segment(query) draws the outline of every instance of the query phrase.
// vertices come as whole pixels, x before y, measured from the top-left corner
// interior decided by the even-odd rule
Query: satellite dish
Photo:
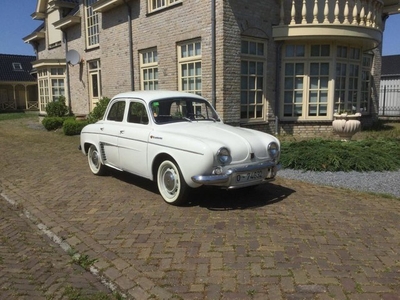
[[[75,65],[79,63],[80,61],[80,57],[79,53],[75,50],[69,50],[66,54],[66,61],[68,64]]]

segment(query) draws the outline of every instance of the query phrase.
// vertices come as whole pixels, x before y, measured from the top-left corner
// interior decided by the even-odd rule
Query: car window
[[[176,98],[172,99],[164,99],[156,101],[151,103],[151,107],[155,121],[157,124],[162,124],[181,121],[199,121],[208,120],[219,121],[218,116],[209,103],[202,100],[189,98]]]
[[[130,102],[127,121],[130,123],[144,124],[148,124],[149,121],[147,113],[145,107],[143,103],[137,102]]]
[[[114,103],[110,109],[109,114],[108,112],[107,120],[116,121],[121,122],[123,119],[125,107],[125,101],[118,101]]]

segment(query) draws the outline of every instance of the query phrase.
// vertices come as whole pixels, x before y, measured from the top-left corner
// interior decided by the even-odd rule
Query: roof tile
[[[31,70],[32,70],[32,66],[31,62],[36,60],[35,56],[20,55],[6,54],[0,54],[0,81],[11,81],[32,82],[36,81],[36,78],[30,74]],[[22,70],[17,70],[13,68],[13,63],[20,63]]]

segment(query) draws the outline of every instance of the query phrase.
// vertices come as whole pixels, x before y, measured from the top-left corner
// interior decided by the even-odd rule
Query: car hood
[[[200,141],[214,153],[221,147],[225,147],[230,150],[232,158],[232,162],[238,163],[248,161],[253,155],[256,160],[264,160],[269,158],[268,150],[268,144],[273,141],[279,144],[279,141],[271,135],[259,131],[236,127],[217,122],[200,121],[196,122],[179,123],[164,125],[160,126],[160,130],[156,130],[153,134],[157,132],[165,137],[164,141],[167,142],[167,135],[179,135],[181,143],[190,150],[197,151],[201,149],[190,149],[190,141],[195,140]]]

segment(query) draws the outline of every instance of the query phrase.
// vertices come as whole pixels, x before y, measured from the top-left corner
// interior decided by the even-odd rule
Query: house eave
[[[35,32],[23,38],[23,40],[25,43],[29,43],[35,41],[45,39],[45,32],[43,31],[39,31],[41,32]]]
[[[71,3],[57,0],[53,0],[48,2],[49,8],[74,8],[77,4],[75,3]]]
[[[400,77],[400,73],[398,74],[382,74],[381,77],[382,78],[396,77]]]
[[[12,85],[17,84],[29,86],[32,85],[37,85],[37,80],[27,81],[20,81],[16,80],[12,81],[4,81],[0,80],[0,85]]]
[[[292,25],[281,25],[273,27],[273,38],[277,41],[284,41],[307,40],[313,39],[324,40],[349,41],[356,41],[362,44],[363,49],[370,49],[375,47],[381,43],[382,39],[382,34],[381,30],[375,28],[350,25],[322,24],[296,24]]]
[[[110,10],[124,3],[126,1],[122,0],[100,0],[98,1],[92,5],[94,13],[95,12],[100,12],[102,13]]]
[[[79,16],[68,16],[64,18],[63,18],[58,21],[53,23],[54,27],[57,29],[62,30],[77,24],[80,24],[81,22],[81,17]]]
[[[35,12],[31,14],[32,19],[37,20],[44,20],[46,16],[46,14],[42,12]]]
[[[66,60],[65,58],[61,58],[59,59],[40,59],[32,62],[32,67],[37,69],[42,67],[55,66],[65,66],[66,64]]]

